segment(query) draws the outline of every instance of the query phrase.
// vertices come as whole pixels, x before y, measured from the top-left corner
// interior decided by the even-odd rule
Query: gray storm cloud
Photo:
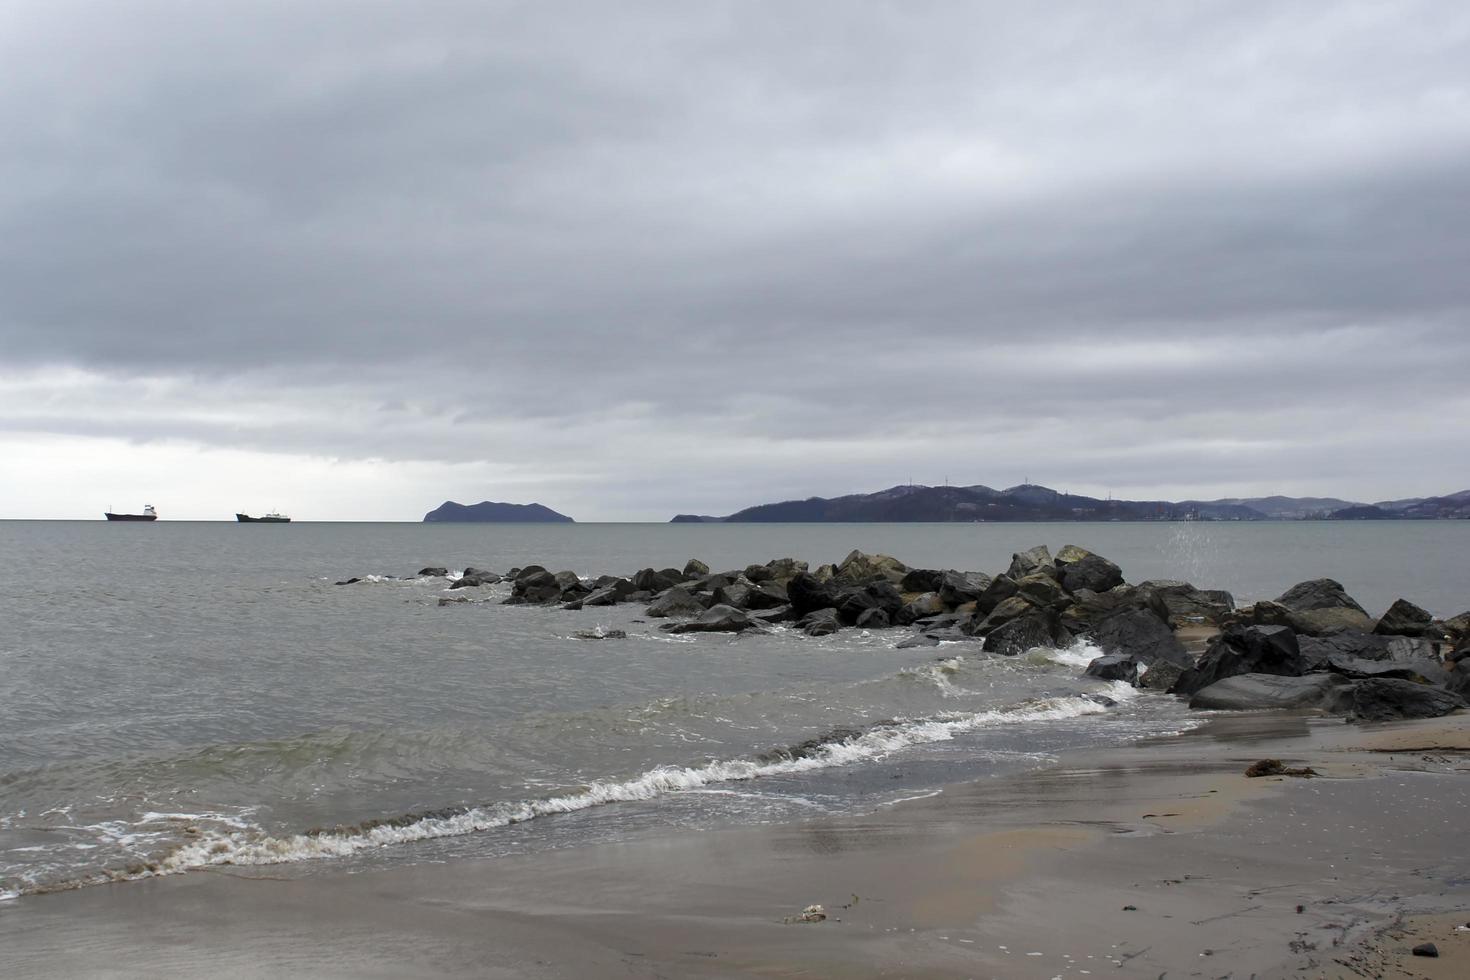
[[[725,511],[777,496],[872,489],[904,480],[1010,483],[1025,475],[1075,489],[1187,495],[1286,490],[1368,497],[1447,491],[1470,485],[1470,324],[1470,14],[1446,4],[1055,4],[1040,10],[1001,4],[18,4],[0,14],[0,342],[0,437],[150,439],[271,454],[494,467],[517,491],[552,498],[582,518],[664,518],[675,510]]]

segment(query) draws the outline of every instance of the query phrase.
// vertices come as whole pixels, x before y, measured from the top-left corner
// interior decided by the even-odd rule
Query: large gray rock
[[[1399,679],[1375,678],[1355,682],[1349,715],[1351,720],[1374,721],[1439,717],[1466,706],[1465,698],[1446,690]]]
[[[1194,661],[1165,621],[1148,609],[1124,608],[1100,621],[1091,631],[1092,641],[1106,654],[1120,654],[1131,656],[1141,664],[1150,665],[1159,660],[1165,660],[1188,668]]]
[[[1175,694],[1191,695],[1225,678],[1248,673],[1270,674],[1280,676],[1300,676],[1306,672],[1309,666],[1302,656],[1295,635],[1285,626],[1243,626],[1231,624],[1215,637],[1196,665],[1186,670],[1170,691]]]
[[[1380,619],[1375,627],[1374,632],[1383,635],[1398,635],[1416,637],[1426,637],[1436,634],[1431,613],[1400,597],[1390,607]]]
[[[1044,572],[1055,575],[1056,567],[1048,546],[1040,545],[1026,551],[1013,554],[1012,561],[1006,574],[1010,578],[1015,581],[1035,572]]]
[[[645,610],[645,615],[652,618],[687,618],[699,616],[706,610],[706,603],[697,598],[683,588],[677,587],[668,590]]]
[[[887,629],[892,625],[886,612],[881,608],[874,607],[863,611],[857,618],[854,624],[858,629]]]
[[[1057,580],[1040,572],[1028,575],[1017,581],[1017,594],[1038,607],[1059,610],[1069,603],[1069,597]]]
[[[1366,615],[1366,610],[1347,594],[1343,586],[1335,580],[1323,578],[1299,583],[1291,587],[1275,601],[1280,605],[1295,612],[1303,612],[1312,610],[1345,608],[1355,610]]]
[[[1069,592],[1074,592],[1079,589],[1086,589],[1096,592],[1105,592],[1125,583],[1119,566],[1099,555],[1089,554],[1059,568],[1061,586]]]
[[[807,572],[809,564],[805,561],[789,558],[772,559],[764,567],[768,575],[768,579],[783,587],[789,583],[796,575]]]
[[[1061,625],[1055,614],[1031,607],[1030,611],[986,632],[983,651],[1011,656],[1022,654],[1037,648],[1055,649],[1067,646],[1074,638]]]
[[[806,635],[816,637],[829,635],[838,632],[841,625],[838,612],[835,608],[827,608],[810,612],[803,616],[797,621],[797,625]]]
[[[686,564],[682,570],[685,580],[699,578],[710,574],[710,569],[708,565],[702,561],[698,559],[691,558]]]
[[[705,611],[692,621],[680,623],[666,624],[660,628],[671,633],[680,634],[698,632],[739,632],[762,629],[761,624],[743,611],[727,605],[716,605]]]
[[[1037,607],[1020,595],[1015,595],[1003,600],[985,616],[978,610],[965,627],[972,635],[982,636],[1019,617],[1037,610]]]
[[[928,592],[917,597],[902,607],[894,618],[895,622],[900,625],[908,625],[920,620],[943,614],[945,606],[936,592]]]
[[[1407,680],[1417,683],[1444,686],[1448,684],[1451,675],[1439,664],[1430,660],[1413,661],[1367,660],[1339,654],[1329,658],[1326,667],[1330,671],[1352,679],[1362,679],[1379,677]]]
[[[1334,656],[1345,656],[1368,660],[1385,660],[1390,658],[1390,638],[1361,631],[1352,630],[1322,637],[1298,636],[1299,649],[1308,670],[1326,669],[1327,660]]]
[[[1063,623],[1072,631],[1078,633],[1086,632],[1104,619],[1123,609],[1143,609],[1153,612],[1160,620],[1168,621],[1170,617],[1168,608],[1158,594],[1146,588],[1122,585],[1103,593],[1096,593],[1086,589],[1078,589],[1071,597],[1071,603],[1061,612]]]
[[[976,602],[992,583],[991,577],[981,573],[948,571],[942,574],[937,590],[941,600],[947,608],[953,609],[971,602]]]
[[[834,577],[853,584],[864,585],[880,578],[897,584],[901,582],[908,569],[906,565],[891,556],[879,554],[867,554],[854,549],[837,567]]]
[[[1157,597],[1167,611],[1167,618],[1171,626],[1177,628],[1188,625],[1220,625],[1235,608],[1233,596],[1228,592],[1217,590],[1201,590],[1186,582],[1166,580],[1151,580],[1140,584],[1138,588]]]
[[[636,573],[631,580],[637,590],[657,593],[682,583],[685,578],[681,572],[672,569],[660,570],[645,568]]]
[[[907,593],[918,593],[937,592],[945,575],[945,571],[930,569],[910,569],[904,576],[899,584],[901,589]]]
[[[1298,677],[1256,673],[1244,673],[1220,680],[1201,689],[1192,695],[1189,705],[1192,709],[1213,710],[1255,710],[1301,708],[1318,708],[1330,711],[1340,711],[1352,691],[1353,683],[1335,674],[1316,674]]]

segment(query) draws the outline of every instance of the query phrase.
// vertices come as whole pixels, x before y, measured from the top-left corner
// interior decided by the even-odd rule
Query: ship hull
[[[114,514],[110,512],[105,512],[105,518],[109,521],[140,522],[151,522],[157,520],[157,515]]]
[[[253,517],[245,514],[237,513],[236,518],[237,522],[244,523],[289,523],[292,519],[288,517],[273,516]]]

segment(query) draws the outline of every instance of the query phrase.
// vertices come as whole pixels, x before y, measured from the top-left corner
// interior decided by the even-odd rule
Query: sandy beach
[[[1469,800],[1470,716],[1370,727],[1302,716],[1222,716],[1186,736],[1067,756],[1058,766],[1030,774],[956,786],[861,817],[661,836],[499,859],[350,874],[326,864],[307,878],[276,875],[269,868],[225,869],[25,898],[0,907],[0,964],[10,976],[171,976],[226,975],[580,977],[584,976],[939,977],[1201,976],[1464,976],[1470,969],[1470,932],[1458,931],[1470,908],[1470,859],[1455,845]],[[1248,764],[1267,757],[1316,769],[1317,778],[1244,777]],[[790,922],[814,903],[824,907],[824,921]],[[1412,945],[1436,942],[1439,959],[1410,956]]]

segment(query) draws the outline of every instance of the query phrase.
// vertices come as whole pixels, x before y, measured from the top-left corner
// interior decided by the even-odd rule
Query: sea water
[[[0,897],[219,865],[270,866],[276,874],[326,873],[405,862],[455,860],[741,822],[783,821],[876,808],[953,784],[1048,765],[1064,750],[1181,731],[1197,720],[1175,699],[1081,676],[1094,650],[1083,644],[1016,657],[988,656],[974,643],[895,650],[906,631],[847,631],[817,639],[781,627],[760,635],[667,635],[635,605],[573,611],[501,604],[509,585],[455,591],[478,601],[439,606],[450,580],[413,574],[423,566],[506,570],[531,563],[591,576],[704,560],[717,571],[789,555],[816,564],[841,560],[851,548],[890,554],[914,566],[1000,572],[1017,549],[1077,543],[1118,561],[1130,581],[1178,577],[1252,601],[1310,577],[1335,576],[1375,615],[1401,594],[1443,616],[1470,608],[1470,525],[1462,522],[866,525],[726,525],[110,524],[99,522],[0,522]],[[575,632],[624,629],[627,639],[580,640]]]

